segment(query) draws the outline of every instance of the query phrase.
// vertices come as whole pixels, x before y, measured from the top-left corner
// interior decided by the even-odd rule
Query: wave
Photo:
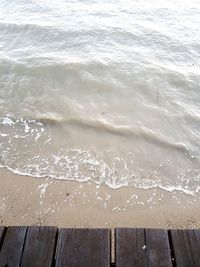
[[[150,28],[145,24],[140,24],[135,21],[134,28],[132,24],[124,26],[124,25],[113,26],[113,24],[107,25],[98,24],[78,25],[73,25],[73,28],[66,25],[49,23],[51,24],[30,23],[12,22],[0,21],[0,36],[4,37],[6,35],[12,46],[11,50],[15,53],[15,57],[22,58],[26,58],[28,54],[46,54],[48,53],[55,54],[59,57],[60,54],[67,54],[68,50],[72,54],[80,54],[83,58],[89,53],[97,55],[102,53],[112,58],[120,58],[128,60],[131,57],[133,61],[138,56],[157,60],[158,56],[164,59],[170,58],[169,62],[174,61],[175,57],[179,57],[179,61],[188,58],[189,62],[191,59],[191,53],[194,53],[193,59],[199,52],[194,45],[187,46],[183,43],[182,38],[175,37],[178,35],[171,35],[167,32],[163,33],[161,30]],[[10,53],[2,43],[2,47],[6,50],[8,55]],[[23,39],[23,45],[19,40],[19,39]],[[148,57],[150,53],[154,57]]]
[[[93,129],[97,132],[99,133],[104,132],[110,133],[110,134],[123,136],[127,138],[131,138],[133,137],[143,139],[148,142],[164,147],[172,148],[180,151],[184,153],[186,153],[188,149],[187,148],[183,143],[174,143],[170,142],[167,138],[145,127],[146,126],[135,127],[123,125],[113,125],[109,123],[101,121],[94,121],[83,119],[72,119],[65,122],[70,125],[75,125],[84,129],[84,128],[89,129]]]
[[[27,118],[16,119],[7,116],[0,119],[0,166],[4,167],[17,174],[26,175],[36,177],[49,177],[55,179],[61,179],[82,182],[92,181],[97,184],[104,184],[112,188],[118,188],[126,186],[130,186],[141,189],[160,188],[169,191],[174,191],[178,190],[188,194],[197,194],[200,177],[200,169],[182,167],[173,159],[172,152],[176,151],[181,153],[178,157],[183,158],[183,154],[188,156],[187,148],[184,144],[171,142],[162,136],[158,136],[156,133],[145,127],[132,127],[124,125],[116,126],[103,121],[96,121],[76,119],[64,120],[62,118],[50,117],[33,119]],[[90,149],[86,146],[78,147],[74,144],[75,148],[68,148],[68,140],[67,136],[62,134],[57,137],[52,133],[53,128],[62,130],[64,124],[67,129],[75,128],[77,132],[82,132],[90,130],[95,131],[101,139],[102,134],[111,141],[114,136],[119,136],[127,139],[130,141],[141,139],[158,147],[162,154],[166,152],[163,148],[172,149],[170,153],[165,156],[165,163],[157,161],[155,166],[154,160],[150,169],[146,168],[150,157],[143,158],[143,154],[136,155],[134,151],[129,151],[124,155],[108,150],[99,151],[95,149]],[[59,145],[58,138],[65,138],[66,142],[65,146]],[[142,167],[138,163],[142,156]],[[172,155],[172,163],[168,162]],[[195,159],[191,157],[191,161],[194,163]],[[112,135],[111,139],[108,135]],[[197,161],[196,167],[199,162]]]
[[[171,192],[176,191],[180,191],[186,194],[195,195],[199,193],[200,189],[199,182],[200,176],[200,172],[198,169],[189,171],[178,170],[176,176],[176,180],[170,180],[166,177],[160,177],[156,170],[148,173],[144,170],[138,169],[126,159],[124,159],[114,154],[110,151],[104,151],[104,154],[112,154],[109,165],[104,159],[103,154],[96,157],[89,151],[78,149],[73,149],[64,153],[63,151],[55,155],[52,154],[49,158],[40,158],[36,163],[33,159],[29,163],[16,165],[12,162],[3,163],[0,159],[0,168],[4,168],[16,174],[38,178],[46,178],[46,177],[54,179],[79,182],[82,183],[90,181],[98,185],[105,185],[111,188],[116,189],[124,187],[132,187],[145,190],[157,188]],[[125,170],[117,168],[120,159],[122,165],[126,166]]]
[[[0,66],[2,70],[4,69],[13,68],[13,71],[18,70],[31,70],[29,69],[41,71],[42,70],[57,71],[61,71],[62,69],[65,71],[69,69],[74,70],[80,70],[86,68],[90,68],[90,69],[94,68],[98,70],[110,71],[112,68],[117,67],[117,62],[113,61],[110,60],[109,62],[102,60],[90,60],[82,58],[77,57],[71,58],[63,58],[51,56],[29,56],[24,60],[18,59],[14,59],[10,57],[6,57],[4,58],[0,57]],[[128,62],[125,63],[128,65]]]
[[[169,147],[174,148],[180,151],[185,152],[187,151],[187,147],[181,143],[172,143],[165,137],[160,134],[159,135],[155,132],[141,125],[140,127],[135,127],[127,125],[114,125],[105,121],[101,120],[88,120],[83,118],[71,119],[66,120],[61,117],[56,116],[52,115],[52,116],[42,116],[34,118],[25,118],[15,119],[11,117],[7,117],[0,118],[0,124],[9,125],[15,125],[21,122],[28,123],[33,123],[44,126],[47,125],[66,124],[70,126],[75,126],[79,127],[83,129],[90,129],[94,130],[99,133],[104,132],[110,133],[110,134],[123,136],[128,138],[132,137],[144,139],[149,142],[162,146],[166,146]],[[57,127],[60,128],[60,126]]]
[[[78,118],[64,119],[53,114],[50,116],[38,116],[35,118],[24,118],[16,119],[7,116],[0,118],[0,124],[9,127],[7,128],[17,127],[21,130],[20,128],[23,128],[25,133],[26,131],[30,132],[30,127],[34,129],[39,127],[42,135],[43,130],[47,126],[57,126],[58,129],[61,129],[61,126],[67,125],[69,129],[72,127],[81,128],[80,131],[89,130],[94,130],[97,134],[105,133],[117,136],[122,136],[130,140],[133,138],[143,140],[148,143],[159,146],[159,147],[170,148],[180,152],[189,157],[189,150],[184,143],[177,142],[173,142],[167,137],[150,129],[147,128],[143,125],[138,126],[122,125],[115,125],[108,122],[104,120],[91,120],[83,118]],[[9,131],[8,128],[5,132]]]

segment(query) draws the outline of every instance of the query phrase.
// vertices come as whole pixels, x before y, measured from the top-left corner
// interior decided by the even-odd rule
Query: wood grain
[[[16,267],[20,266],[21,257],[23,249],[24,242],[26,233],[27,227],[8,227],[0,253],[0,266],[3,267],[3,266]]]
[[[7,229],[6,227],[2,226],[0,226],[0,250],[1,250],[2,245],[5,233]]]
[[[106,267],[110,266],[110,230],[106,229],[61,229],[59,233],[57,249],[56,256],[56,267],[80,267],[84,266],[91,267],[95,266],[96,267]]]
[[[21,266],[24,267],[51,267],[52,265],[54,254],[55,247],[56,243],[57,229],[56,227],[37,226],[33,226],[28,228],[26,239],[25,241],[24,252],[23,251]]]
[[[165,267],[172,267],[170,248],[167,231],[166,230],[152,229],[120,228],[116,229],[116,267],[150,267],[160,266]]]
[[[147,266],[147,261],[146,252],[145,245],[146,247],[145,236],[145,229],[127,228],[117,228],[115,233],[116,237],[115,246],[116,244],[116,267],[138,267]]]
[[[1,248],[1,244],[2,246],[4,236],[6,229],[6,227],[0,226],[0,250]]]
[[[174,254],[175,258],[176,266],[187,267],[199,267],[200,265],[200,230],[194,230],[190,229],[192,230],[170,230],[171,237]]]
[[[168,267],[172,267],[172,263],[170,247],[168,235],[168,231],[167,230],[159,229],[147,229],[145,230],[146,234],[146,247],[148,258],[148,266],[150,267],[159,266]]]

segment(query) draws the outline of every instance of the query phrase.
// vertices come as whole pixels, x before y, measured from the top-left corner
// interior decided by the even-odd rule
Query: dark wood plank
[[[6,227],[0,226],[0,250],[1,248],[3,241],[6,230]]]
[[[194,229],[193,231],[198,244],[200,244],[200,229]]]
[[[0,253],[0,266],[2,267],[7,266],[12,267],[16,267],[20,265],[21,256],[22,254],[25,237],[26,233],[27,227],[8,227],[7,231],[5,235],[2,247]]]
[[[81,267],[85,266],[90,267],[106,267],[110,266],[110,230],[106,229],[61,229],[59,233],[58,240],[56,255],[56,267]]]
[[[140,267],[147,266],[147,260],[145,246],[146,246],[145,237],[145,230],[143,229],[129,228],[117,228],[115,232],[115,251],[116,267]]]
[[[145,229],[123,228],[117,228],[116,231],[116,267],[136,267],[134,266],[141,267],[146,267],[144,266],[153,267],[157,266],[168,267],[172,267],[172,263],[171,258],[168,234],[166,230]]]
[[[176,266],[187,267],[199,267],[200,265],[200,230],[194,230],[190,229],[192,230],[170,230],[171,237],[174,254],[175,258]]]
[[[157,266],[168,267],[172,267],[172,263],[170,247],[169,243],[168,232],[167,230],[159,229],[147,229],[145,230],[146,234],[146,248],[148,260],[148,266],[151,267]]]
[[[52,262],[54,258],[54,254],[56,242],[57,232],[57,228],[55,227],[49,227],[41,226],[43,227],[36,226],[32,226],[28,228],[27,234],[25,242],[24,251],[22,257],[21,266],[24,267],[48,267],[52,266]]]

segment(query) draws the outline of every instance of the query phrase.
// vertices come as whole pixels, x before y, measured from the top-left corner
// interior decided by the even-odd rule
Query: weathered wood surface
[[[46,227],[32,226],[30,227],[0,227],[0,267],[60,267],[88,267],[92,266],[99,267],[135,267],[160,267],[200,267],[200,230],[172,230],[152,229],[118,228],[115,231],[115,263],[111,263],[111,233],[110,229],[61,229],[59,230],[55,227]]]
[[[172,267],[172,263],[170,247],[169,242],[168,232],[167,230],[159,229],[147,229],[145,230],[146,234],[146,248],[148,261],[148,266],[161,266]]]
[[[22,259],[21,266],[24,267],[51,267],[52,265],[54,254],[56,242],[57,228],[55,227],[44,227],[34,226],[28,228]]]
[[[147,260],[145,257],[146,252],[145,251],[145,233],[144,229],[138,229],[126,228],[128,229],[122,228],[124,229],[116,229],[116,233],[115,234],[116,238],[115,243],[115,250],[116,266],[120,267],[123,266],[129,267],[129,266],[133,267],[137,266],[138,267],[145,266],[147,262]]]
[[[200,267],[200,230],[170,230],[171,237],[172,243],[173,248],[172,248],[174,253],[176,266],[187,267]]]
[[[0,227],[0,250],[1,248],[4,236],[6,229],[5,227],[1,226]]]
[[[27,227],[8,227],[5,236],[0,253],[0,266],[2,267],[6,266],[13,267],[18,267],[20,264],[23,247],[26,233]]]
[[[84,266],[91,267],[95,266],[96,267],[106,267],[110,266],[110,230],[106,229],[61,229],[59,233],[58,240],[56,255],[56,267],[79,267]]]
[[[132,229],[120,228],[116,230],[116,267],[147,267],[145,266],[152,267],[159,266],[168,267],[172,267],[172,263],[169,242],[168,238],[168,234],[166,230],[159,229]]]

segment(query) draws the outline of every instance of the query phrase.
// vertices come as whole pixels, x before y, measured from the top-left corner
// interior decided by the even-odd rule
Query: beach
[[[200,227],[200,205],[199,196],[195,196],[187,195],[181,192],[169,192],[159,189],[138,190],[131,188],[112,189],[106,186],[98,186],[92,183],[83,183],[50,179],[46,178],[41,179],[17,175],[13,174],[6,170],[1,169],[0,204],[0,225],[55,225],[59,227],[91,228],[100,227],[98,228],[129,227],[172,228],[196,228]]]
[[[200,45],[199,25],[200,21],[200,2],[196,0],[189,1],[183,0],[139,1],[127,0],[125,6],[124,1],[59,0],[56,5],[52,1],[0,0],[0,221],[1,225],[55,225],[61,227],[121,227],[194,228],[200,227],[200,97],[199,89],[200,79],[200,67],[199,63]]]

